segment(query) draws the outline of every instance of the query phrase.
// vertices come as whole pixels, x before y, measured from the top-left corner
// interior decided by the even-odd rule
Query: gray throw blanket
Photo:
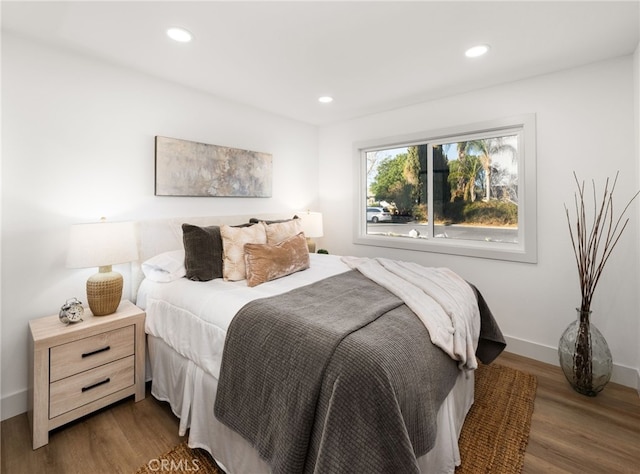
[[[416,459],[430,450],[435,442],[437,411],[454,384],[458,373],[457,363],[430,342],[426,328],[399,298],[356,271],[349,271],[281,295],[248,303],[234,318],[227,333],[215,407],[215,417],[248,440],[276,473],[402,472],[407,473],[419,472]],[[489,311],[489,323],[498,329]]]

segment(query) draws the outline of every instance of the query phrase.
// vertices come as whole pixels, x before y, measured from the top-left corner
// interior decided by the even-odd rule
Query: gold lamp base
[[[112,266],[104,266],[99,268],[99,272],[93,275],[87,280],[86,287],[87,297],[89,306],[94,316],[102,316],[112,314],[117,310],[121,300],[123,285],[123,279],[122,275],[116,272],[112,271]]]
[[[311,238],[307,237],[307,241],[308,249],[309,253],[315,253],[316,251],[316,242]]]

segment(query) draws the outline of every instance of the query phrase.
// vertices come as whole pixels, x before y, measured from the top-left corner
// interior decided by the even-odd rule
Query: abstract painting
[[[155,136],[155,196],[205,196],[228,197],[272,197],[272,155],[264,153],[201,143],[171,138]]]

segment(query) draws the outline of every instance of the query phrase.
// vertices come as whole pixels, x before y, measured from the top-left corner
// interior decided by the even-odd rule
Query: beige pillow
[[[275,244],[298,234],[303,231],[301,221],[301,219],[296,218],[288,221],[268,224],[266,222],[262,222],[266,229],[267,243],[271,244]]]
[[[244,250],[247,285],[251,287],[309,268],[310,263],[307,243],[303,232],[276,244],[246,244]]]
[[[244,247],[246,243],[264,244],[267,242],[265,228],[263,224],[258,224],[247,227],[233,227],[223,224],[220,228],[223,246],[223,279],[231,281],[236,281],[245,279],[246,275],[245,270],[244,251]]]

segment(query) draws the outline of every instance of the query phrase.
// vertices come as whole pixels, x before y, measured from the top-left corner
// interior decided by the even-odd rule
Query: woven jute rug
[[[462,464],[456,469],[455,474],[495,473],[500,474],[516,474],[522,471],[526,448],[528,441],[537,383],[533,375],[494,363],[490,365],[480,365],[476,372],[475,401],[464,423],[459,442]],[[224,474],[205,450],[191,449],[184,442],[138,469],[135,474],[152,474],[157,473],[193,471],[199,474]]]
[[[459,444],[461,455],[461,465],[455,470],[456,474],[498,473],[503,474],[516,474],[522,471],[525,453],[528,442],[537,384],[536,376],[494,363],[490,365],[480,365],[476,372],[474,403],[467,416],[460,435]]]

